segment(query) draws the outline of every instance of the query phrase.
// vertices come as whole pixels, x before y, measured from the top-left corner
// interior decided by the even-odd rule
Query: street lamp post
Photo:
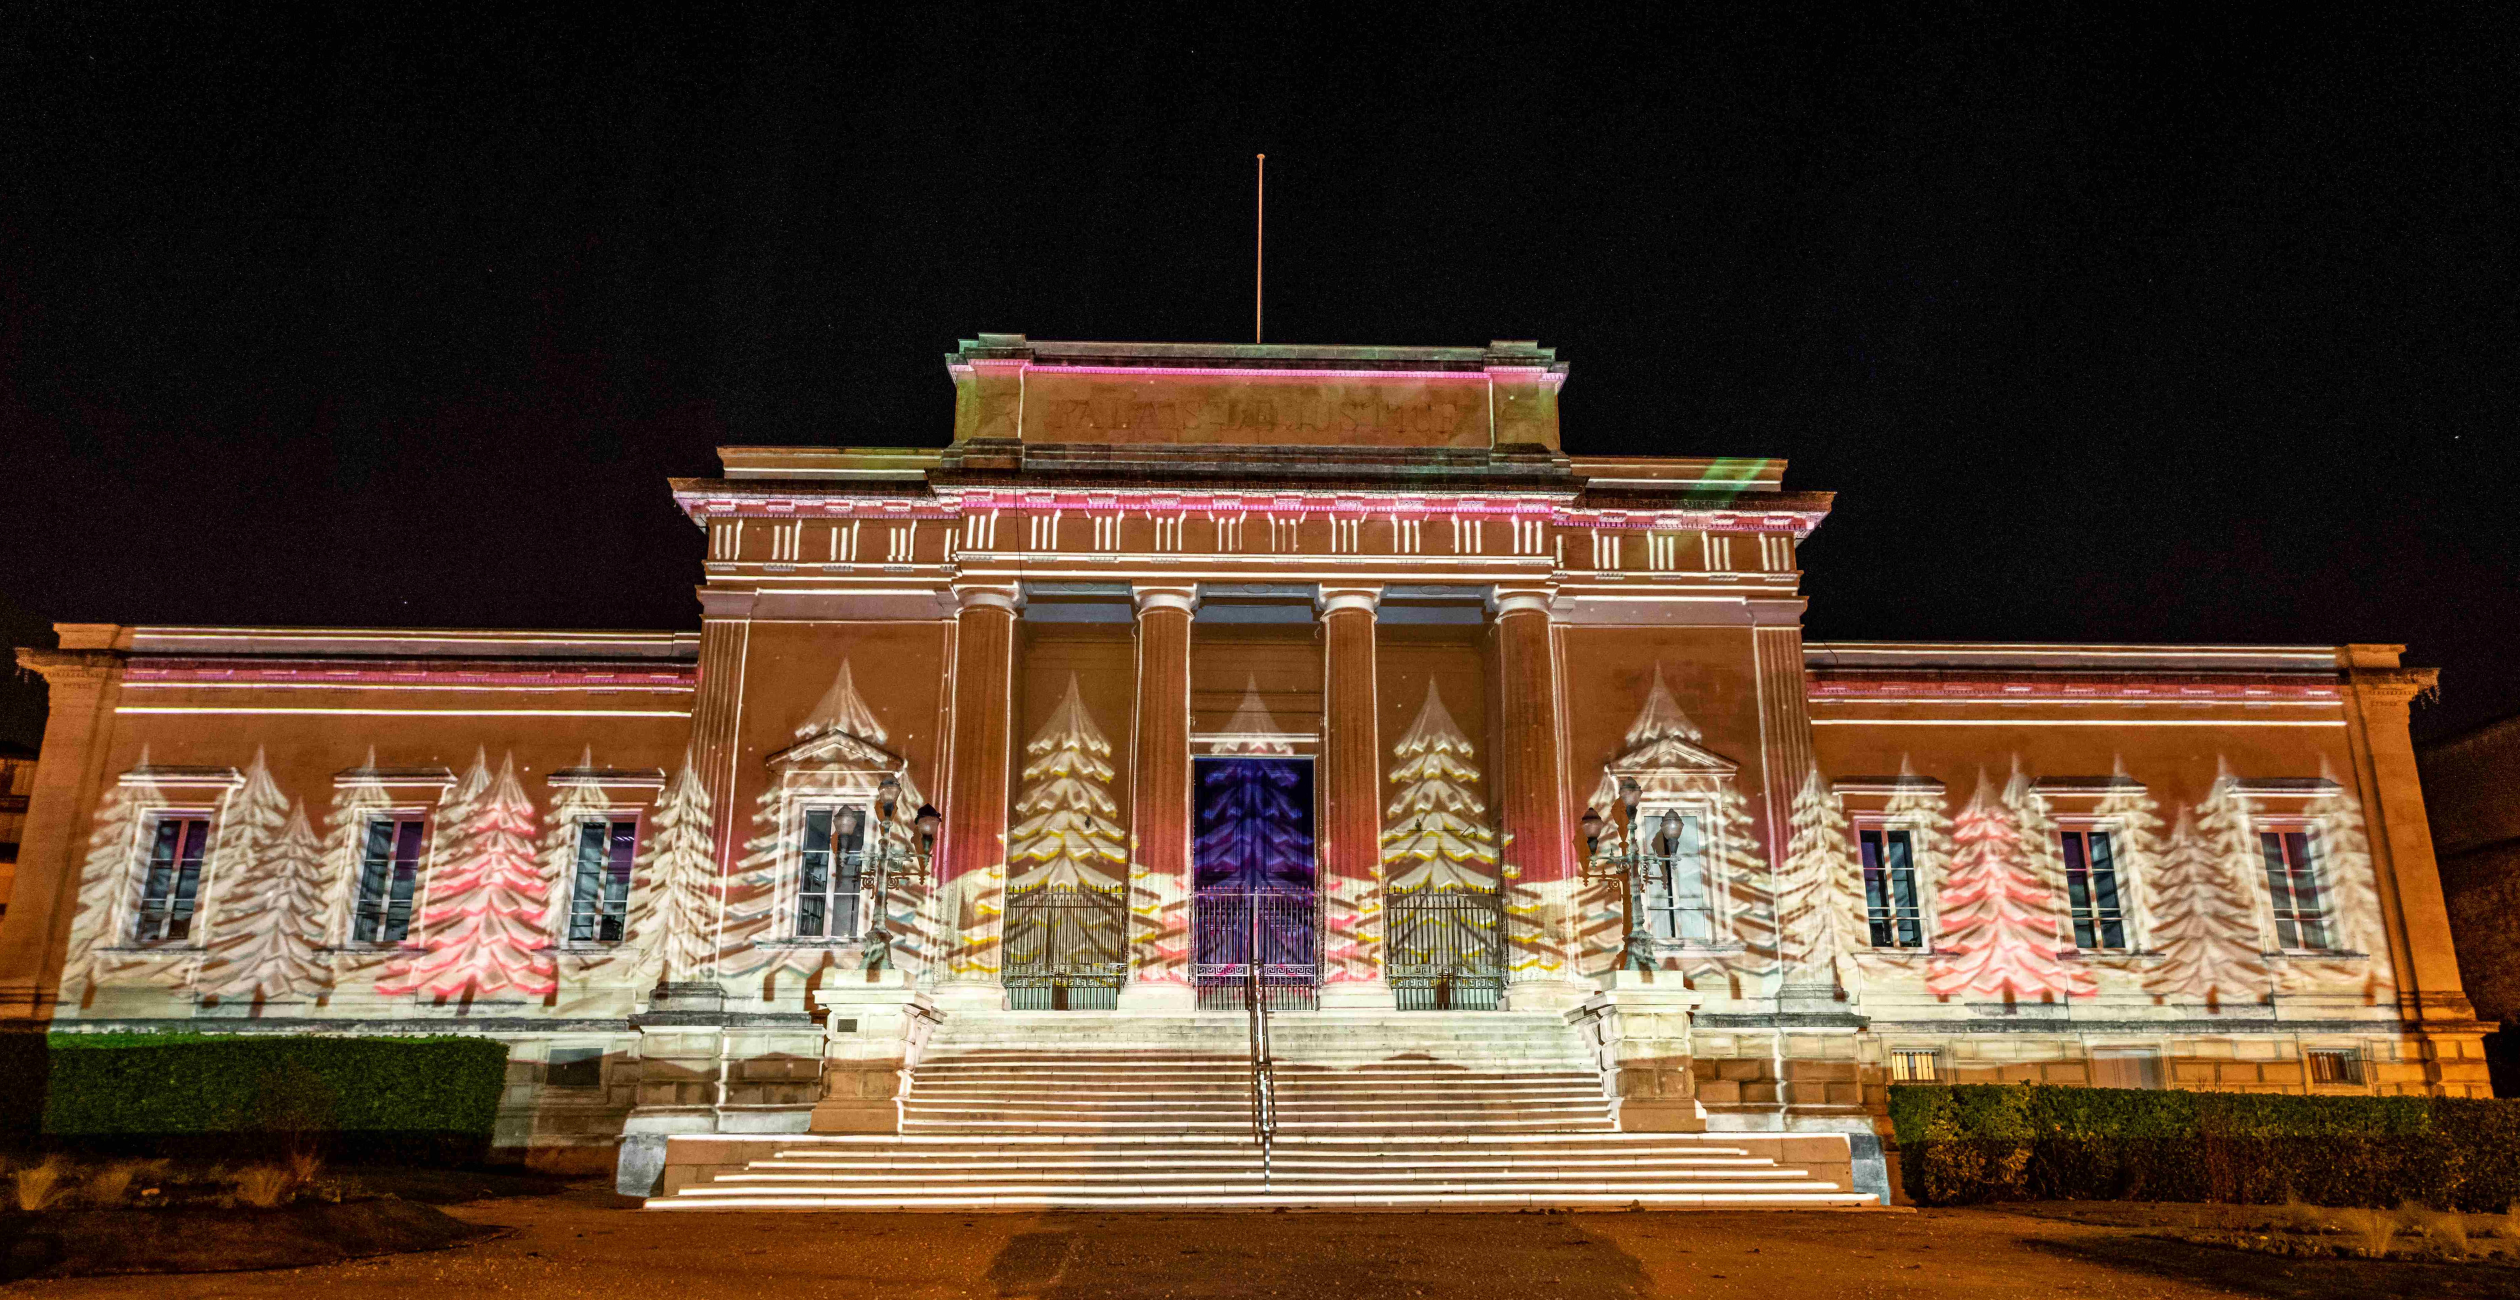
[[[933,806],[923,803],[913,816],[913,827],[918,838],[915,850],[894,835],[901,789],[897,776],[887,773],[877,787],[877,845],[872,861],[872,907],[862,936],[863,969],[872,973],[890,966],[892,939],[885,924],[885,902],[896,861],[905,861],[908,873],[924,881],[932,856],[935,837],[941,825],[941,816]]]
[[[1624,936],[1620,969],[1650,971],[1656,967],[1651,934],[1638,925],[1637,881],[1647,857],[1638,837],[1638,814],[1642,793],[1638,782],[1632,777],[1620,777],[1618,784],[1618,812],[1624,825],[1618,851],[1605,854],[1600,843],[1604,820],[1597,808],[1587,806],[1580,821],[1587,849],[1582,872],[1587,879],[1620,881]]]

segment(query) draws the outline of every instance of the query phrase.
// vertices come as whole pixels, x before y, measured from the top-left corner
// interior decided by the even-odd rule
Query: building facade
[[[2406,728],[2409,701],[2432,681],[2389,648],[1805,643],[1798,553],[1831,497],[1785,489],[1779,460],[1584,457],[1561,450],[1557,400],[1568,370],[1549,349],[1067,344],[985,334],[949,356],[956,424],[945,449],[724,448],[722,476],[671,484],[707,558],[697,633],[460,632],[62,626],[60,650],[20,653],[51,685],[51,716],[0,951],[6,1014],[54,1029],[491,1033],[515,1045],[504,1140],[552,1163],[606,1160],[625,1132],[888,1131],[927,1027],[969,1009],[1065,1018],[1236,1015],[1254,980],[1291,1016],[1555,1012],[1588,1037],[1623,1128],[1871,1131],[1898,1078],[2482,1096],[2481,1026],[2462,993]]]

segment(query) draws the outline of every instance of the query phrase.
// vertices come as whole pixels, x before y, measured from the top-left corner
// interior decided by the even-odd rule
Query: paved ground
[[[661,1296],[674,1300],[827,1297],[944,1298],[1362,1297],[1378,1300],[1660,1296],[1832,1300],[1836,1297],[2016,1298],[2262,1296],[2286,1300],[2341,1300],[2349,1296],[2491,1297],[2505,1295],[2518,1270],[2285,1261],[2160,1241],[2111,1224],[1991,1209],[1904,1213],[1404,1215],[644,1215],[587,1189],[553,1197],[483,1201],[451,1208],[463,1218],[513,1227],[510,1236],[473,1247],[286,1272],[17,1282],[7,1290],[40,1296],[277,1297],[342,1294],[365,1300]]]

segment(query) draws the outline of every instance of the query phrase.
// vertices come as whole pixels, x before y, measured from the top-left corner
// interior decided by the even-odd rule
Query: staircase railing
[[[1249,911],[1250,940],[1245,963],[1254,1136],[1261,1153],[1264,1191],[1270,1184],[1273,1143],[1277,1125],[1274,1069],[1269,1040],[1269,1015],[1261,949],[1261,909],[1255,900]]]

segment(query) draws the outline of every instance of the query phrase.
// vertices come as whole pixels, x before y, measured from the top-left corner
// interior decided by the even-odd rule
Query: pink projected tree
[[[2149,940],[2164,958],[2145,975],[2145,989],[2158,1000],[2201,1000],[2210,1008],[2227,1001],[2258,1001],[2265,995],[2267,974],[2256,917],[2257,899],[2232,858],[2233,828],[2244,815],[2226,781],[2219,780],[2201,809],[2212,825],[2204,830],[2182,807],[2162,855],[2157,887],[2149,891],[2152,910]]]
[[[1468,761],[1474,752],[1430,681],[1426,701],[1409,729],[1394,747],[1395,766],[1389,780],[1402,788],[1387,809],[1389,824],[1381,839],[1389,889],[1483,889],[1495,886],[1498,855],[1495,832],[1484,823],[1485,805],[1472,793],[1482,773]]]
[[[1062,702],[1025,750],[1029,760],[1021,775],[1028,784],[1014,807],[1020,821],[1008,832],[1009,889],[1059,884],[1105,887],[1124,879],[1129,855],[1116,820],[1118,808],[1107,789],[1115,771],[1108,760],[1112,749],[1084,707],[1077,678],[1072,673]]]
[[[425,955],[392,963],[377,990],[388,995],[415,993],[441,998],[507,992],[538,995],[556,991],[555,971],[541,924],[549,892],[534,851],[535,807],[516,776],[512,756],[506,759],[471,823],[467,855],[447,871],[423,917],[427,930],[420,944]]]
[[[659,797],[632,893],[626,930],[628,942],[637,948],[639,978],[650,984],[690,980],[709,971],[714,944],[716,874],[712,840],[712,812],[709,796],[687,753],[684,765]]]
[[[2020,829],[1981,773],[1978,790],[1954,823],[1953,837],[1958,847],[1940,898],[1941,933],[1938,948],[1951,954],[1928,971],[1927,987],[1937,998],[1993,1001],[2044,1000],[2093,995],[2095,990],[2091,974],[2059,958],[2052,900],[2025,855]]]
[[[221,976],[209,990],[221,998],[279,1000],[310,994],[326,986],[330,972],[321,952],[325,893],[325,863],[322,845],[301,804],[288,807],[281,831],[265,843],[230,892],[217,951]]]

